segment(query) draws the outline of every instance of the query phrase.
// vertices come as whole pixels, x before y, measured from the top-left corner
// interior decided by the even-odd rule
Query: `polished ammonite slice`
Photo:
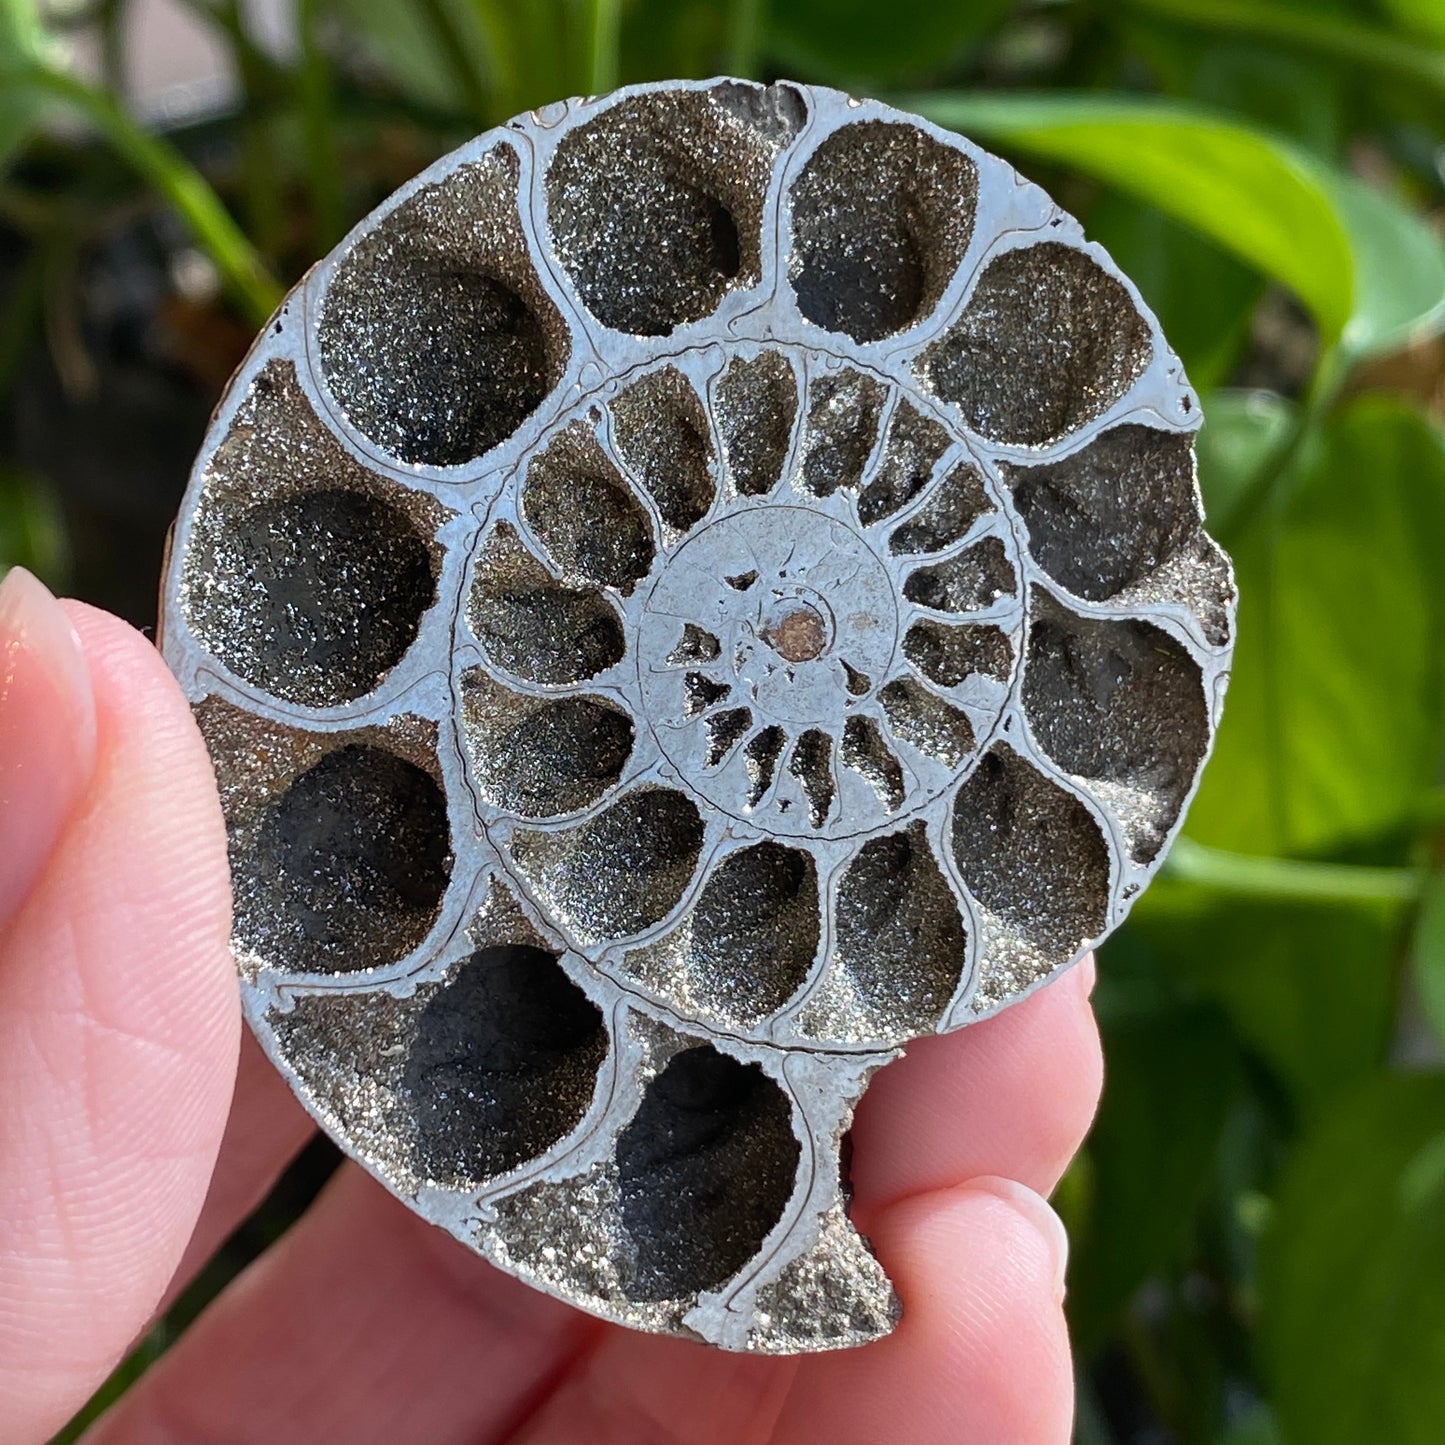
[[[898,1308],[883,1271],[849,1221],[840,1146],[866,1079],[915,1035],[961,1027],[1019,998],[1077,959],[1117,924],[1161,861],[1205,762],[1228,674],[1234,599],[1228,562],[1203,530],[1192,448],[1199,403],[1135,289],[1042,192],[973,144],[881,105],[814,88],[721,81],[635,88],[522,116],[440,161],[376,211],[290,295],[236,376],[196,464],[165,583],[164,646],[209,740],[225,802],[237,901],[234,946],[253,1029],[307,1106],[348,1152],[416,1210],[507,1271],[613,1321],[753,1351],[797,1351],[861,1343],[889,1330]]]

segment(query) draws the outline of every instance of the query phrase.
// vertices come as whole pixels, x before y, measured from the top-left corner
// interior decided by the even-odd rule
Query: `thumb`
[[[100,1383],[144,1325],[182,1253],[205,1193],[228,1110],[240,1035],[237,991],[228,952],[229,892],[224,828],[207,754],[184,699],[159,656],[141,635],[112,617],[78,604],[60,604],[28,574],[10,574],[0,594],[0,857],[0,1005],[0,1358],[0,1438],[18,1444],[47,1439]]]

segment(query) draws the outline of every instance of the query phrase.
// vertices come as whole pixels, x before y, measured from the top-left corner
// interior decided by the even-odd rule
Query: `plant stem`
[[[618,82],[619,69],[620,5],[619,0],[588,0],[591,14],[588,88],[591,94],[601,95],[615,88]]]
[[[1438,91],[1445,92],[1445,52],[1422,41],[1406,40],[1353,20],[1311,13],[1307,8],[1285,8],[1255,0],[1129,0],[1133,7],[1196,27],[1279,41],[1338,60],[1420,82]]]
[[[102,0],[96,13],[100,37],[101,73],[102,82],[113,94],[122,95],[126,93],[128,83],[124,29],[124,8],[120,0]]]
[[[259,325],[269,317],[281,300],[281,290],[256,251],[212,189],[194,168],[169,144],[141,127],[109,97],[64,72],[43,66],[29,72],[22,84],[68,104],[92,122],[121,156],[145,180],[179,211],[251,320]]]
[[[1419,870],[1304,861],[1242,854],[1208,847],[1182,836],[1172,846],[1163,871],[1164,876],[1239,896],[1263,898],[1283,902],[1345,902],[1410,903],[1419,899],[1423,879]]]
[[[731,75],[741,78],[753,78],[758,67],[758,49],[762,20],[763,0],[737,0],[732,8],[728,34],[728,70]]]
[[[301,56],[299,80],[304,145],[314,216],[316,250],[326,252],[340,239],[346,226],[334,110],[335,95],[329,62],[318,35],[319,11],[324,0],[300,0],[297,13]]]
[[[444,0],[418,0],[418,6],[429,26],[460,94],[475,123],[483,126],[488,123],[490,107],[487,87],[471,62],[464,36]]]
[[[239,0],[223,0],[218,19],[226,34],[235,38],[234,62],[242,93],[241,126],[241,148],[249,234],[264,253],[277,254],[284,222],[284,206],[281,193],[281,169],[267,112],[265,71],[252,59],[257,48],[251,40]]]

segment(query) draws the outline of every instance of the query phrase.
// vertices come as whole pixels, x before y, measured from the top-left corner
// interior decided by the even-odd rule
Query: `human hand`
[[[279,1445],[462,1442],[675,1445],[1063,1445],[1069,1438],[1073,1380],[1062,1310],[1065,1234],[1044,1200],[1080,1143],[1097,1103],[1101,1071],[1088,962],[1014,1008],[957,1034],[919,1041],[871,1084],[854,1124],[854,1219],[873,1241],[905,1305],[893,1336],[861,1350],[800,1358],[748,1358],[602,1324],[501,1274],[396,1202],[352,1163],[343,1167],[300,1221],[226,1291],[86,1438],[96,1445],[217,1441]],[[78,603],[58,604],[29,574],[13,571],[0,586],[0,1268],[0,1445],[39,1445],[84,1402],[156,1311],[257,1203],[315,1128],[252,1042],[241,1043],[237,988],[227,946],[230,906],[224,828],[206,751],[179,690],[148,641],[118,620]]]

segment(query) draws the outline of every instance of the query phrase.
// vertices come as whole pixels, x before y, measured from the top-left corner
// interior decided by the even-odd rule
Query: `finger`
[[[1008,1179],[977,1179],[966,1185],[907,1200],[883,1212],[875,1223],[875,1244],[904,1301],[904,1315],[894,1335],[864,1349],[806,1359],[774,1433],[773,1445],[871,1445],[884,1440],[926,1445],[1068,1445],[1073,1408],[1072,1367],[1062,1304],[1067,1245],[1062,1225],[1040,1196]]]
[[[1102,1081],[1102,1055],[1089,995],[1093,982],[1093,962],[1089,959],[1035,994],[990,1018],[948,1035],[915,1040],[902,1058],[876,1075],[859,1106],[853,1130],[854,1215],[865,1230],[877,1209],[901,1199],[985,1175],[1016,1179],[1045,1196],[1051,1191],[1084,1138],[1097,1107]]]
[[[505,1445],[620,1445],[767,1445],[802,1365],[797,1358],[770,1358],[726,1353],[711,1347],[612,1327],[601,1336],[595,1349],[579,1356],[538,1410],[505,1440]],[[885,1438],[902,1442],[911,1437],[896,1433]]]
[[[895,1206],[877,1219],[877,1246],[904,1300],[904,1316],[893,1336],[864,1349],[791,1360],[729,1356],[705,1347],[611,1330],[594,1351],[579,1357],[548,1400],[507,1445],[726,1445],[848,1445],[895,1441],[909,1445],[1066,1445],[1073,1403],[1069,1351],[1061,1310],[1065,1246],[1061,1226],[1043,1199],[1010,1180],[982,1180]]]
[[[230,1445],[307,1445],[324,1439],[366,1445],[494,1439],[531,1411],[561,1365],[601,1328],[595,1321],[495,1270],[392,1198],[354,1166],[345,1166],[303,1218],[270,1251],[240,1277],[95,1428],[85,1445],[171,1445],[223,1438]]]
[[[43,586],[23,568],[13,568],[0,583],[0,934],[6,929],[54,851],[63,827],[71,818],[91,780],[95,768],[96,726],[94,695],[80,640],[65,612]]]
[[[234,1073],[239,1024],[234,975],[228,954],[229,892],[224,830],[208,759],[188,707],[161,660],[140,634],[103,613],[72,604],[65,609],[80,638],[96,711],[96,761],[91,783],[0,941],[0,1316],[0,1414],[15,1441],[47,1438],[109,1371],[161,1296],[196,1219],[222,1134]]]
[[[231,1234],[257,1208],[301,1149],[316,1134],[316,1125],[247,1029],[243,1034],[233,1100],[217,1162],[201,1213],[183,1256],[158,1310],[162,1313]]]

